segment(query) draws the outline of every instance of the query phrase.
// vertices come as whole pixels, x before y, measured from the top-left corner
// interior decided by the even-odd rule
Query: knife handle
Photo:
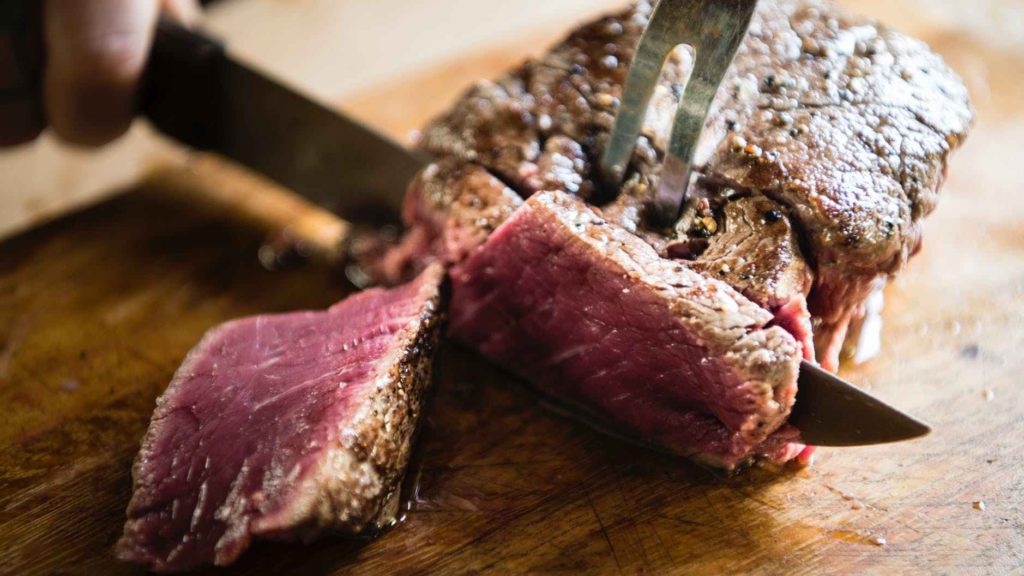
[[[229,59],[223,44],[216,40],[184,27],[165,17],[161,17],[157,26],[151,51],[139,92],[139,113],[164,134],[194,149],[217,152],[223,150],[224,106],[230,105],[224,95],[223,80]],[[269,182],[226,165],[213,168],[209,162],[192,162],[193,174],[164,180],[176,184],[171,187],[181,192],[197,192],[206,200],[228,207],[244,219],[271,231],[271,235],[297,247],[300,252],[332,265],[345,261],[351,225],[333,213],[320,209],[282,192]]]
[[[21,144],[36,138],[45,125],[42,101],[42,72],[43,46],[41,30],[41,0],[10,1],[0,0],[0,146]]]
[[[221,110],[223,104],[221,80],[227,57],[224,46],[216,40],[182,26],[162,16],[157,26],[149,58],[139,92],[139,112],[163,133],[191,147],[202,150],[217,150],[219,145]]]

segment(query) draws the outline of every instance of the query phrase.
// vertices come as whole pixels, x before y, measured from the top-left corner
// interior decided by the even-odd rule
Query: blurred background
[[[531,53],[539,52],[574,24],[626,3],[619,0],[298,0],[221,0],[208,4],[204,27],[223,39],[237,56],[268,70],[323,101],[347,111],[405,142],[410,131],[441,110],[476,78],[493,76]],[[31,145],[0,152],[0,237],[7,236],[66,211],[117,192],[158,166],[188,161],[184,152],[154,136],[141,122],[127,136],[101,151],[71,150],[46,137]],[[928,41],[964,76],[980,109],[991,95],[989,87],[992,64],[1002,57],[1017,61],[1024,52],[1024,0],[842,0],[851,10],[880,19]],[[948,43],[977,43],[978,50],[948,50]]]

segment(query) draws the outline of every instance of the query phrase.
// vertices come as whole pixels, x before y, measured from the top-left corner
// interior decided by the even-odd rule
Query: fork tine
[[[639,43],[628,73],[620,106],[607,147],[600,162],[604,182],[616,185],[620,183],[641,131],[647,108],[663,66],[672,50],[678,45],[690,45],[694,50],[694,64],[675,117],[658,188],[655,196],[654,215],[658,224],[668,226],[678,217],[688,184],[693,152],[709,108],[719,85],[747,29],[757,0],[661,0],[654,10]]]
[[[621,100],[609,141],[601,160],[601,166],[606,182],[613,184],[620,183],[641,131],[647,108],[657,83],[662,68],[669,54],[677,44],[673,39],[679,28],[674,26],[674,10],[693,3],[686,0],[663,0],[654,10],[642,35],[629,68]]]
[[[679,217],[689,184],[694,153],[709,110],[720,84],[747,29],[756,5],[756,0],[708,0],[702,3],[705,9],[701,21],[702,33],[698,44],[695,48],[694,65],[675,116],[654,203],[655,215],[661,225],[671,225]]]

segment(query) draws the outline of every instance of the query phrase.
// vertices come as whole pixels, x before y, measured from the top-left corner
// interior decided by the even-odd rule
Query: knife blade
[[[931,430],[929,426],[881,401],[853,385],[807,361],[803,361],[800,366],[797,397],[788,422],[800,430],[802,441],[807,444],[821,446],[856,446],[886,443],[907,440],[927,435]]]
[[[231,57],[220,42],[164,18],[159,22],[140,91],[140,112],[161,132],[193,148],[216,152],[260,173],[318,205],[341,215],[375,204],[398,209],[408,183],[427,161],[426,156],[408,149],[368,127],[292,89]]]
[[[301,94],[231,58],[220,43],[168,21],[161,20],[143,84],[141,111],[160,131],[194,148],[217,152],[267,176],[321,206],[338,213],[376,202],[398,207],[408,183],[428,161],[426,157],[400,145],[369,128]],[[928,434],[929,427],[806,361],[800,369],[797,398],[788,422],[799,428],[804,443],[825,446],[853,446],[905,440]]]

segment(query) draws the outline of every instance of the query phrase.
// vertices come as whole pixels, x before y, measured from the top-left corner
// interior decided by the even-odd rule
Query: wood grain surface
[[[844,376],[934,425],[934,434],[919,441],[882,447],[822,450],[813,468],[777,477],[755,472],[727,479],[680,460],[611,440],[547,409],[536,396],[463,349],[447,345],[439,357],[439,377],[413,471],[417,488],[404,521],[375,541],[351,541],[328,537],[310,545],[261,542],[224,574],[484,573],[893,574],[1024,574],[1024,194],[1019,183],[1024,145],[1024,48],[953,27],[928,27],[918,23],[912,28],[948,59],[970,85],[979,114],[974,132],[952,163],[939,208],[927,223],[924,250],[887,290],[882,355],[865,365],[843,368]],[[181,173],[159,172],[106,202],[0,243],[0,574],[118,574],[139,572],[111,556],[129,497],[130,465],[155,401],[184,355],[206,329],[221,321],[246,314],[328,306],[347,292],[341,275],[313,265],[272,273],[260,267],[256,254],[264,238],[262,228],[220,205],[202,203],[182,189]],[[494,73],[519,55],[516,51],[480,55],[353,96],[344,105],[399,135],[418,125],[471,79]]]

